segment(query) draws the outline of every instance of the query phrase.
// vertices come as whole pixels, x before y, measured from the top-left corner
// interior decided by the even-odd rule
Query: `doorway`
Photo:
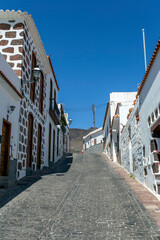
[[[11,129],[11,123],[4,119],[3,119],[2,136],[3,142],[2,140],[1,151],[1,159],[0,172],[0,176],[8,176],[9,164],[9,159],[10,145]]]
[[[31,113],[28,115],[28,138],[27,153],[27,165],[28,167],[32,167],[32,152],[33,136],[33,117]]]
[[[38,137],[37,152],[37,169],[40,169],[41,163],[41,150],[42,136],[42,128],[40,124],[38,126]]]
[[[53,149],[52,160],[54,163],[55,159],[55,130],[53,130]]]

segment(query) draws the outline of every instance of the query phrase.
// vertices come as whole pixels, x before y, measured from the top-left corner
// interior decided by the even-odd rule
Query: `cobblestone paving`
[[[115,239],[129,240],[133,239],[138,240],[160,239],[160,232],[144,208],[139,201],[134,195],[128,186],[124,182],[115,172],[102,156],[98,154],[86,154],[82,155],[77,155],[72,162],[70,156],[54,170],[47,175],[44,175],[39,181],[35,182],[0,209],[0,240],[33,240],[37,239],[44,240],[60,240],[64,239],[71,240],[96,240]]]

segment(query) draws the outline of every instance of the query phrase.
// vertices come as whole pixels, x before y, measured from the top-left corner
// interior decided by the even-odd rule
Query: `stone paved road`
[[[60,163],[56,169],[49,174],[45,175],[39,180],[31,185],[0,209],[0,240],[34,240],[38,239],[49,240],[60,240],[64,239],[71,240],[95,240],[115,239],[129,240],[133,239],[137,240],[142,239],[160,239],[160,232],[146,211],[127,185],[123,181],[100,154],[86,154],[75,156],[74,161],[69,157],[62,163]]]

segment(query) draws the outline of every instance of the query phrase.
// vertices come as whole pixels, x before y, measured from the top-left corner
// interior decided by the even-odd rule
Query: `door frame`
[[[8,148],[9,148],[8,152],[7,161],[7,171],[5,176],[8,176],[9,170],[9,161],[10,147],[11,133],[11,126],[12,126],[11,122],[10,122],[7,120],[3,118],[2,133],[2,135],[3,137],[3,133],[4,123],[8,125],[9,127],[9,135],[8,140],[9,138],[8,144]],[[2,147],[4,142],[2,140],[1,149],[1,154],[2,152]],[[0,165],[0,167],[2,163],[2,157],[1,160]],[[1,167],[0,168],[0,174],[2,177],[1,172]]]
[[[53,145],[52,158],[53,163],[55,160],[55,129],[53,129]]]
[[[37,141],[38,139],[37,150],[37,169],[40,169],[41,167],[41,156],[42,142],[42,127],[39,123],[38,125],[38,137]]]
[[[34,118],[31,112],[30,114],[29,112],[28,117],[28,130],[27,141],[27,167],[32,168],[32,157],[33,143],[33,130]],[[32,129],[29,128],[29,116],[33,117],[32,118]],[[31,131],[31,146],[29,149],[29,131]],[[28,157],[28,152],[30,155]],[[30,156],[30,159],[28,159],[29,158]],[[30,150],[30,153],[29,152]]]

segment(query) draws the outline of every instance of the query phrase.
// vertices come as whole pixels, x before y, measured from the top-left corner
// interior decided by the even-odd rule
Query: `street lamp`
[[[69,124],[73,123],[72,122],[72,119],[69,119]]]
[[[40,78],[41,74],[41,71],[39,67],[37,66],[32,70],[32,74],[33,78],[32,80],[21,80],[22,85],[25,84],[37,82]]]
[[[9,118],[9,114],[12,114],[16,107],[17,106],[11,105],[8,110],[7,113],[7,122]]]

